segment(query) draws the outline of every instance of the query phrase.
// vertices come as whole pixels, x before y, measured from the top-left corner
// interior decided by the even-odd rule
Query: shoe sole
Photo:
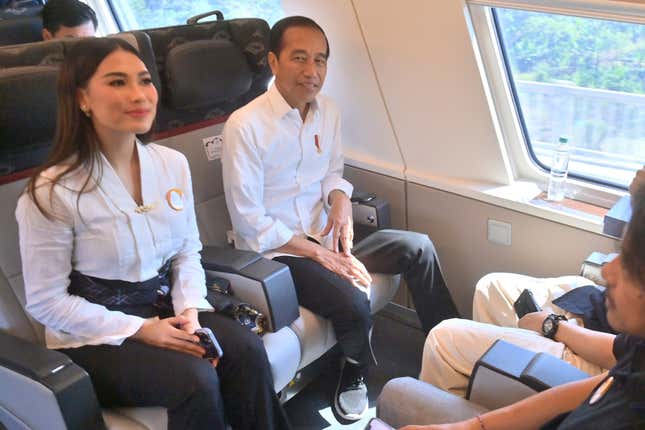
[[[360,414],[348,414],[344,413],[342,409],[338,403],[338,393],[340,386],[340,380],[339,378],[334,396],[334,408],[337,414],[344,419],[351,421],[358,421],[364,416],[367,411],[369,407],[369,400]]]

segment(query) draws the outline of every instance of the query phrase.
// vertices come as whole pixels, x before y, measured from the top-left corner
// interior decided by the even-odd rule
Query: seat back
[[[33,342],[43,342],[43,328],[24,311],[25,298],[18,242],[18,231],[14,213],[17,201],[24,188],[32,167],[44,160],[49,149],[54,134],[57,66],[63,58],[65,44],[57,42],[41,43],[21,45],[0,48],[0,98],[3,102],[0,106],[0,197],[4,203],[0,206],[0,216],[3,240],[0,244],[0,330]]]
[[[7,12],[0,14],[0,46],[37,42],[42,40],[42,19],[39,14],[41,7],[32,7],[18,10],[12,14]]]
[[[265,21],[258,19],[234,19],[229,20],[145,30],[150,39],[161,81],[161,95],[156,124],[155,142],[177,149],[187,157],[191,167],[197,217],[201,240],[204,245],[227,245],[227,231],[232,228],[225,202],[220,159],[222,141],[221,132],[225,121],[230,113],[266,91],[271,73],[266,61],[269,27]]]

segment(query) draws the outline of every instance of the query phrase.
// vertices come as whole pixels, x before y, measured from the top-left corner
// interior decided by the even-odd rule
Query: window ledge
[[[424,172],[417,172],[410,170],[403,172],[401,166],[380,162],[351,154],[346,153],[346,163],[351,166],[367,170],[419,185],[426,186],[511,210],[551,221],[607,237],[611,237],[603,233],[603,217],[607,210],[602,206],[571,199],[566,199],[562,202],[551,202],[539,197],[544,192],[535,182],[522,180],[509,185],[502,185],[484,181],[466,180],[455,178],[428,175]],[[597,199],[611,206],[621,193],[613,192],[601,191],[612,195],[613,201],[606,199]],[[578,195],[585,197],[590,193],[578,191]]]
[[[569,199],[559,202],[552,202],[545,199],[543,192],[535,182],[517,181],[507,186],[479,181],[462,180],[453,178],[421,176],[408,171],[407,178],[409,182],[427,186],[526,214],[555,222],[600,235],[607,236],[602,233],[604,215],[607,209],[587,203]]]

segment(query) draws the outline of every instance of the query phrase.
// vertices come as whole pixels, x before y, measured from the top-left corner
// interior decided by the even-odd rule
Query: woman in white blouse
[[[205,278],[199,255],[201,248],[197,230],[189,166],[184,156],[169,148],[140,142],[136,136],[149,132],[155,116],[158,96],[148,71],[133,47],[116,37],[81,40],[68,52],[59,74],[57,132],[51,157],[33,176],[16,210],[28,312],[46,327],[46,344],[67,354],[90,374],[100,402],[104,405],[139,406],[163,406],[167,408],[169,429],[224,429],[226,421],[236,429],[281,429],[289,426],[274,390],[269,363],[260,339],[233,320],[214,313],[206,300]],[[205,352],[194,332],[203,325],[211,328],[223,349],[223,357],[212,362],[202,358]]]

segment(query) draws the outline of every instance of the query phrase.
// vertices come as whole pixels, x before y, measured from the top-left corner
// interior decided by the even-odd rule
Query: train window
[[[147,28],[152,28],[185,24],[187,19],[193,16],[216,9],[221,11],[226,19],[255,17],[264,19],[271,25],[284,16],[280,0],[238,0],[222,2],[214,2],[210,0],[195,0],[188,2],[169,0],[110,0],[109,3],[113,13],[122,31]]]
[[[495,8],[492,15],[517,113],[530,157],[542,169],[549,171],[553,151],[559,136],[567,135],[571,144],[569,171],[571,177],[620,188],[626,189],[636,171],[645,164],[645,31],[645,25],[540,12]]]

